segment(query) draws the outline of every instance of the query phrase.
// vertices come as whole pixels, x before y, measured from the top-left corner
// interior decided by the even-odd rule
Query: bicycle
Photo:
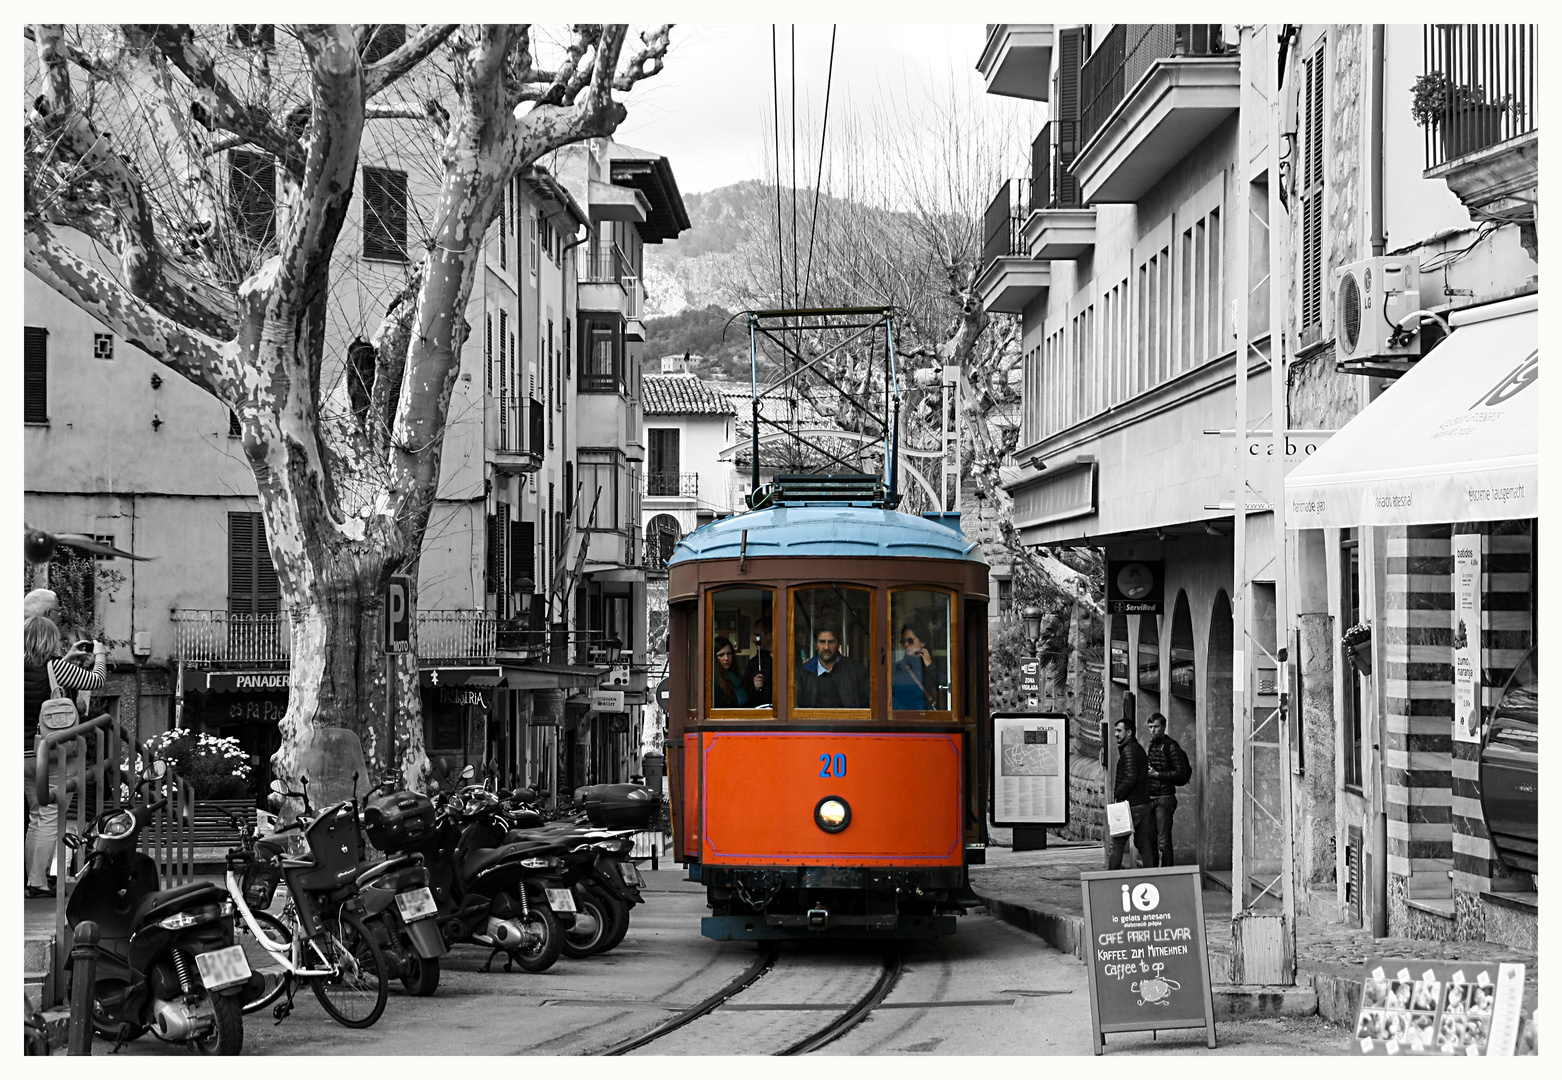
[[[279,1022],[292,1011],[295,988],[300,983],[307,983],[331,1019],[351,1029],[372,1027],[383,1012],[388,995],[385,977],[387,966],[382,949],[361,921],[339,907],[313,919],[316,924],[311,930],[308,916],[300,911],[292,888],[281,919],[266,911],[273,899],[276,885],[289,869],[308,870],[311,864],[284,862],[279,846],[267,845],[272,851],[263,864],[256,830],[241,826],[241,848],[229,850],[225,872],[226,886],[240,918],[234,931],[254,970],[265,975],[265,990],[242,1007],[246,1013],[260,1010],[286,995],[271,1011]],[[283,793],[292,797],[303,797],[308,815],[307,794]]]

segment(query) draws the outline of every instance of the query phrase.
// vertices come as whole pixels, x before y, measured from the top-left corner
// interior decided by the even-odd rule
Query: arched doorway
[[[646,527],[647,551],[646,563],[649,570],[665,570],[674,548],[682,536],[681,526],[675,517],[667,514],[658,514],[652,518]]]
[[[1209,632],[1203,709],[1198,711],[1202,722],[1197,769],[1204,780],[1200,810],[1200,864],[1207,870],[1228,870],[1232,867],[1233,761],[1233,621],[1228,594],[1222,589],[1214,599]]]
[[[1165,697],[1168,734],[1189,752],[1194,768],[1188,784],[1179,790],[1178,809],[1174,819],[1173,839],[1175,859],[1178,864],[1192,863],[1197,860],[1198,808],[1200,802],[1202,749],[1198,736],[1197,711],[1198,692],[1193,633],[1187,595],[1179,589],[1172,618]]]

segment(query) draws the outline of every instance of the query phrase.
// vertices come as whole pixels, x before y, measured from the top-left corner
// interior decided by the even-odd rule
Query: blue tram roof
[[[810,506],[781,506],[743,513],[707,524],[678,541],[668,566],[696,559],[738,558],[743,551],[743,532],[747,531],[747,557],[786,556],[853,556],[916,557],[960,560],[987,565],[978,545],[951,526],[884,508],[834,504]]]

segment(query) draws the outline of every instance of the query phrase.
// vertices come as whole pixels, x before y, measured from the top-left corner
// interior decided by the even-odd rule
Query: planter
[[[1445,162],[1473,154],[1501,140],[1502,119],[1506,108],[1497,104],[1468,104],[1453,108],[1445,114],[1439,126]]]

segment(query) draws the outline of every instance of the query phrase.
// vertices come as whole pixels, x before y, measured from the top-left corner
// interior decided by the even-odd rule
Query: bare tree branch
[[[364,99],[371,99],[412,70],[444,43],[457,28],[457,24],[429,24],[421,27],[400,46],[377,62],[364,69]]]

